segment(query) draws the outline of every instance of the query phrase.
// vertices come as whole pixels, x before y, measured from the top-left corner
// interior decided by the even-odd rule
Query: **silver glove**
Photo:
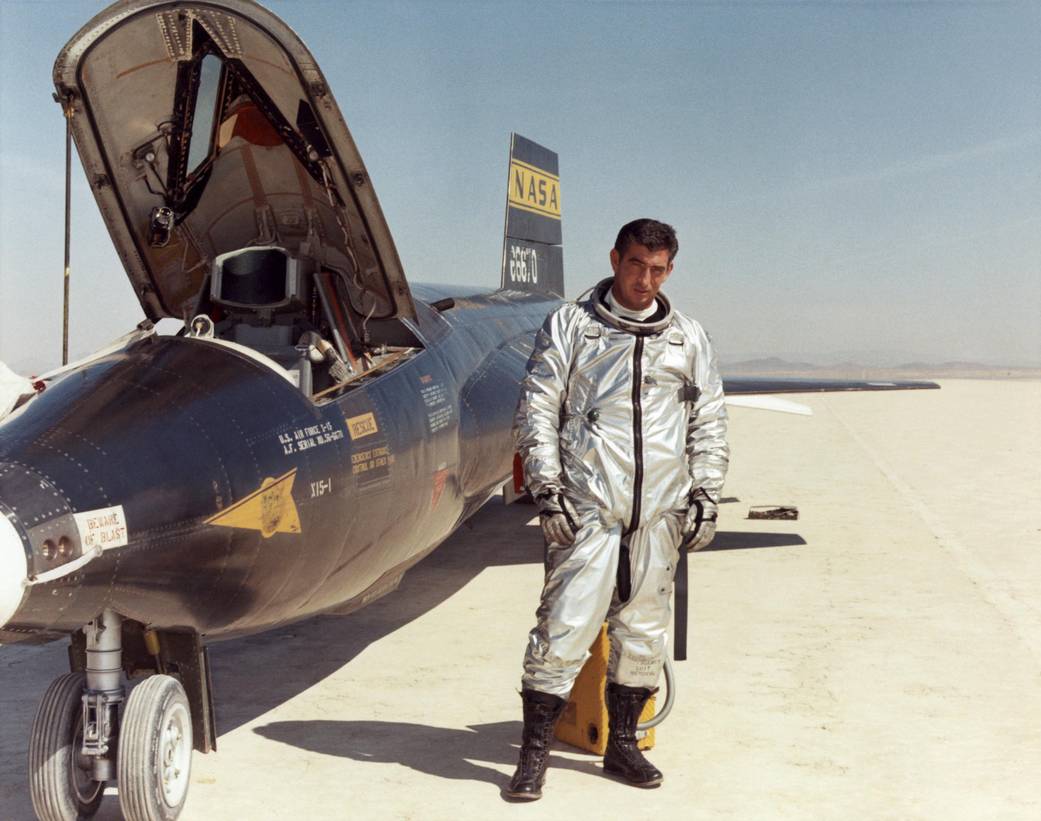
[[[681,547],[690,552],[698,551],[708,546],[715,537],[718,513],[718,506],[703,490],[698,489],[691,495],[690,506],[686,516]]]
[[[578,530],[577,519],[577,514],[573,507],[563,494],[558,492],[544,495],[536,499],[539,509],[540,523],[547,543],[567,546],[573,543]]]

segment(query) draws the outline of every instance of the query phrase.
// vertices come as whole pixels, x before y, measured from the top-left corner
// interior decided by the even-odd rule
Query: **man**
[[[698,323],[672,309],[660,289],[672,271],[678,244],[671,225],[643,218],[622,227],[610,256],[614,276],[599,283],[584,302],[566,303],[549,316],[535,341],[515,421],[515,433],[528,488],[536,500],[547,545],[545,584],[524,659],[522,690],[524,726],[519,765],[504,795],[515,800],[540,798],[553,729],[602,623],[607,619],[610,649],[607,691],[609,734],[603,769],[639,787],[659,786],[663,775],[636,749],[636,725],[642,708],[656,687],[666,651],[669,600],[679,549],[699,550],[714,536],[718,501],[728,462],[724,397],[710,341]]]

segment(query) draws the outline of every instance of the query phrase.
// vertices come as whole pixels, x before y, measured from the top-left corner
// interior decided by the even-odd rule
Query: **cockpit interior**
[[[284,248],[276,246],[252,246],[218,255],[189,320],[180,333],[190,337],[222,341],[249,349],[280,368],[306,394],[318,400],[338,394],[402,362],[423,346],[421,341],[409,326],[399,319],[374,319],[375,301],[364,299],[364,290],[344,272],[293,256]]]

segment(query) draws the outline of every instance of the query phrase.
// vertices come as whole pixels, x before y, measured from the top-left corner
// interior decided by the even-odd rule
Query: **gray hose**
[[[664,673],[666,689],[666,696],[664,704],[651,719],[637,724],[637,731],[646,731],[662,723],[670,712],[674,705],[676,689],[675,676],[671,660],[667,654],[664,661]]]

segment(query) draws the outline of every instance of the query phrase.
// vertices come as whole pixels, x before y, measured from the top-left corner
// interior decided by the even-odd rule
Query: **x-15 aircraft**
[[[73,37],[57,57],[53,77],[92,190],[147,320],[108,348],[41,380],[0,425],[0,642],[41,642],[70,638],[70,672],[54,681],[43,697],[28,746],[33,807],[43,820],[88,817],[98,808],[106,782],[116,781],[127,819],[175,819],[186,798],[192,750],[215,750],[216,732],[205,643],[328,612],[349,612],[394,589],[405,571],[437,546],[511,476],[514,456],[509,431],[521,379],[537,328],[563,297],[557,155],[517,135],[512,142],[502,289],[409,286],[364,165],[323,75],[302,42],[274,15],[249,0],[131,0],[102,10]],[[726,381],[730,394],[784,389],[780,383]],[[175,336],[158,336],[153,321],[180,317],[185,327]],[[124,677],[146,677],[127,696]]]

